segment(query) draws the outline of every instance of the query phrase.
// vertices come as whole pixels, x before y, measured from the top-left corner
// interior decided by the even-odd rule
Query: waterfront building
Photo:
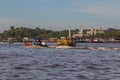
[[[83,26],[80,26],[79,31],[78,33],[73,35],[73,37],[83,37]]]
[[[99,29],[93,29],[93,28],[87,31],[87,35],[90,36],[88,35],[92,35],[92,36],[97,34],[104,33],[104,29],[103,31],[102,27],[97,28]]]
[[[93,29],[93,28],[85,30],[84,31],[82,26],[80,26],[79,31],[78,33],[73,35],[73,38],[75,38],[77,42],[90,42],[92,40],[88,37],[91,36],[93,36],[99,34],[104,33],[104,29],[103,31],[102,27],[100,27],[97,29]]]
[[[85,37],[89,37],[84,33],[83,28],[83,26],[80,26],[79,31],[78,33],[73,35],[73,38],[77,39],[76,40],[76,42],[88,42],[88,39]]]

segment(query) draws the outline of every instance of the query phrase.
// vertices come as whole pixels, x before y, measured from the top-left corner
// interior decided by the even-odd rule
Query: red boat
[[[26,47],[35,48],[41,48],[48,47],[45,42],[42,42],[41,39],[37,38],[33,38],[31,39],[24,39],[24,44]]]

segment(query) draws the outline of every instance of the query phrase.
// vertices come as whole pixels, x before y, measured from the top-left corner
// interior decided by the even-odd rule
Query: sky
[[[38,27],[51,30],[61,30],[68,29],[69,26],[73,27],[71,28],[74,29],[78,29],[81,25],[86,29],[93,27],[93,28],[97,28],[100,26],[101,26],[106,29],[111,27],[115,28],[120,29],[119,24],[120,26],[120,0],[0,0],[0,31],[2,31],[10,29],[10,26],[21,27],[21,26],[24,27],[34,28]]]

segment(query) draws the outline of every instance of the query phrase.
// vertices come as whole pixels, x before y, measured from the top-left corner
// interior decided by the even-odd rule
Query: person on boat
[[[41,46],[41,41],[40,40],[36,40],[36,44],[40,46]]]
[[[32,45],[37,45],[37,43],[34,39],[32,42]]]

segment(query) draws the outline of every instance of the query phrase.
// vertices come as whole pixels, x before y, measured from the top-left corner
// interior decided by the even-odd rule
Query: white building
[[[100,26],[98,29],[94,29],[92,28],[86,31],[86,33],[83,32],[83,28],[84,27],[80,26],[79,31],[78,33],[73,35],[73,37],[79,37],[80,38],[92,35],[95,35],[100,33],[104,33],[104,31]],[[83,35],[83,33],[84,33],[84,34]]]
[[[104,31],[101,27],[97,29],[93,29],[93,28],[87,31],[87,35],[95,35],[100,33],[104,33]]]
[[[80,26],[78,34],[74,34],[73,37],[83,37],[83,26]]]

